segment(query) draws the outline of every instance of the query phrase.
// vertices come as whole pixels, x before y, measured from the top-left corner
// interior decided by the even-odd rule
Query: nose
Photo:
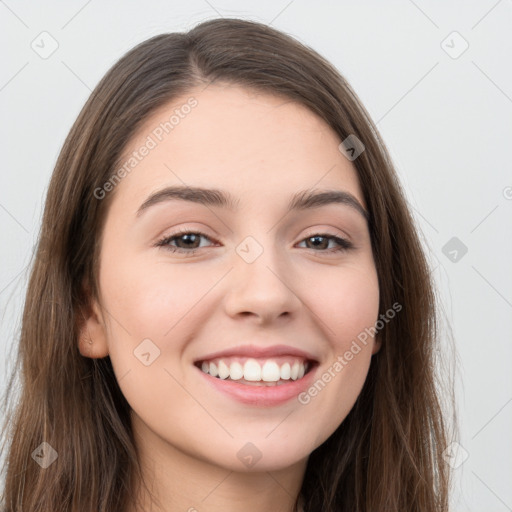
[[[302,303],[299,297],[299,284],[294,276],[293,271],[282,255],[278,254],[277,249],[266,243],[262,252],[254,261],[250,262],[236,252],[233,256],[233,269],[229,274],[229,280],[226,284],[228,290],[224,297],[224,305],[226,313],[232,317],[250,317],[258,324],[269,324],[281,317],[285,318],[295,316]]]

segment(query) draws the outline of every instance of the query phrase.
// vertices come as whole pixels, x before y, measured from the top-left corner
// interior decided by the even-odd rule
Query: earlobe
[[[382,344],[379,334],[374,338],[374,343],[372,349],[372,355],[374,355],[379,352],[380,349]]]
[[[101,358],[106,357],[109,353],[105,326],[99,305],[94,301],[93,306],[86,309],[88,311],[80,310],[81,321],[79,331],[78,341],[80,354],[85,357],[94,358]]]

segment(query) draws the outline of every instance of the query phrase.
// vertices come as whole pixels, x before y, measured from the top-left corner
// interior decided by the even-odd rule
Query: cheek
[[[173,268],[157,262],[150,265],[134,257],[130,260],[112,262],[105,259],[101,284],[105,305],[109,311],[110,327],[108,337],[109,355],[122,392],[134,410],[141,416],[154,415],[153,422],[165,429],[172,429],[177,420],[164,404],[171,400],[177,410],[196,411],[197,405],[175,380],[182,382],[185,376],[179,364],[182,353],[195,326],[194,307],[213,284],[211,276],[200,286],[194,280],[202,281],[196,273],[191,283],[191,274],[178,265]]]
[[[323,328],[326,339],[330,340],[331,348],[337,352],[344,351],[350,346],[350,341],[356,337],[367,328],[374,325],[378,318],[379,306],[379,288],[377,274],[373,265],[361,265],[327,269],[322,273],[317,272],[314,278],[306,279],[304,289],[312,308],[321,321],[319,323]]]
[[[156,343],[161,343],[179,323],[186,322],[186,315],[199,301],[211,284],[211,276],[204,283],[197,272],[193,274],[184,270],[178,264],[172,269],[161,263],[146,264],[143,260],[139,264],[135,258],[132,262],[120,263],[105,273],[105,279],[101,286],[106,290],[105,301],[112,306],[112,314],[130,335],[131,340],[147,338],[154,339]]]
[[[374,339],[370,329],[374,327],[378,318],[379,308],[379,290],[376,272],[372,267],[344,272],[343,278],[339,279],[339,285],[332,288],[329,302],[325,302],[324,306],[329,330],[326,334],[331,343],[334,357],[330,364],[334,370],[339,370],[336,374],[344,374],[343,379],[344,394],[355,398],[359,393],[366,377],[371,358]],[[336,365],[336,361],[343,366]]]
[[[311,307],[322,321],[317,323],[322,326],[324,337],[329,343],[329,355],[318,370],[315,380],[312,385],[299,399],[309,414],[317,419],[316,426],[317,430],[312,426],[309,435],[316,439],[317,444],[323,442],[339,425],[349,413],[361,391],[367,376],[372,354],[373,340],[371,329],[378,319],[379,307],[379,293],[378,280],[375,268],[370,265],[364,267],[338,268],[328,276],[317,276],[314,282],[307,283],[304,289],[315,290],[314,294],[310,293]]]

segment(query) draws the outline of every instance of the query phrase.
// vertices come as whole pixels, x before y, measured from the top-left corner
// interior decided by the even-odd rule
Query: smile
[[[222,358],[197,363],[197,365],[203,372],[219,379],[237,381],[240,383],[250,385],[265,385],[269,386],[286,384],[289,380],[295,381],[302,378],[307,372],[312,365],[309,361],[290,356],[284,357],[263,359],[249,358],[238,358],[234,357]]]
[[[206,384],[215,390],[228,397],[244,404],[261,407],[272,407],[287,403],[295,398],[312,384],[318,365],[317,361],[301,359],[294,355],[263,359],[236,357],[225,357],[207,361],[199,361],[194,364]]]

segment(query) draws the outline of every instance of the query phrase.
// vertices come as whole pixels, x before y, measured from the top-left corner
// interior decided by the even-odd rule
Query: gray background
[[[447,454],[447,463],[456,466],[453,511],[512,511],[512,380],[511,373],[512,349],[512,169],[510,154],[512,135],[512,4],[511,0],[462,2],[427,1],[347,2],[297,0],[245,2],[223,0],[182,2],[153,0],[129,5],[122,1],[41,2],[18,2],[0,1],[0,41],[4,51],[0,73],[1,136],[3,161],[0,167],[0,258],[0,351],[1,393],[17,335],[32,249],[38,233],[46,188],[65,137],[90,92],[110,66],[134,45],[158,33],[187,30],[199,22],[216,16],[239,17],[266,22],[298,38],[328,58],[347,78],[378,125],[396,165],[429,255],[445,314],[445,336],[453,335],[457,352],[456,388],[460,423],[460,448]],[[38,52],[51,49],[52,39],[59,47],[45,59]]]

